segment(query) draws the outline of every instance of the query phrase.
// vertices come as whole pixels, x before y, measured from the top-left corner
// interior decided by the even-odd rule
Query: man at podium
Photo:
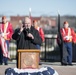
[[[38,32],[31,24],[31,19],[29,17],[25,17],[24,21],[20,28],[17,28],[12,36],[13,39],[16,40],[17,44],[17,50],[20,49],[37,49],[37,46],[35,45],[41,45],[42,41],[42,40]]]

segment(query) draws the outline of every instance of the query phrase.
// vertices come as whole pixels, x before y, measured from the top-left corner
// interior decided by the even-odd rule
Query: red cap
[[[37,22],[37,20],[33,20],[33,24],[35,22]]]
[[[2,16],[2,19],[6,19],[6,16]]]
[[[68,22],[66,21],[64,21],[64,24],[68,24]]]

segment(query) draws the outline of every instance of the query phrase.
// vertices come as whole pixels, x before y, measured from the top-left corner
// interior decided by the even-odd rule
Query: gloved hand
[[[1,33],[1,36],[4,37],[5,35],[5,33]]]
[[[69,36],[65,36],[65,39],[68,40],[71,38]]]
[[[65,36],[66,41],[67,40],[69,40],[73,37],[71,36]]]

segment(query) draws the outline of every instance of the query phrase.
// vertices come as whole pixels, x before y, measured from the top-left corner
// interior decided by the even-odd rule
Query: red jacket
[[[72,40],[73,43],[76,43],[76,32]]]
[[[42,28],[38,27],[35,29],[37,29],[43,42],[45,41],[44,32]]]
[[[6,28],[6,34],[7,34],[5,39],[8,40],[10,40],[12,38],[13,30],[12,24],[9,22],[8,21],[8,26]],[[0,33],[4,33],[4,24],[1,24],[0,29]]]
[[[66,28],[61,28],[61,31],[60,29],[62,36],[64,42],[75,42],[76,40],[76,36],[74,30],[72,28],[64,29]]]

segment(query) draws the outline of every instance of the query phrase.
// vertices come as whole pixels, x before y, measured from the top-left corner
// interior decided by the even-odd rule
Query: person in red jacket
[[[61,64],[64,65],[72,65],[72,42],[76,41],[75,38],[75,33],[73,29],[69,27],[69,24],[66,20],[63,24],[63,28],[60,29],[61,35],[62,35],[63,43],[62,49],[63,49],[62,53],[63,57],[62,55],[62,60]]]
[[[0,62],[1,66],[4,62],[5,65],[8,65],[8,58],[10,58],[8,50],[9,50],[9,41],[11,40],[13,32],[13,28],[11,23],[7,21],[7,20],[6,16],[2,16],[2,23],[0,25]]]
[[[33,22],[33,27],[34,25],[35,29],[37,29],[42,40],[43,43],[45,41],[44,32],[42,28],[38,26],[37,21],[35,19]],[[41,46],[37,45],[37,48],[40,49],[40,47]]]

